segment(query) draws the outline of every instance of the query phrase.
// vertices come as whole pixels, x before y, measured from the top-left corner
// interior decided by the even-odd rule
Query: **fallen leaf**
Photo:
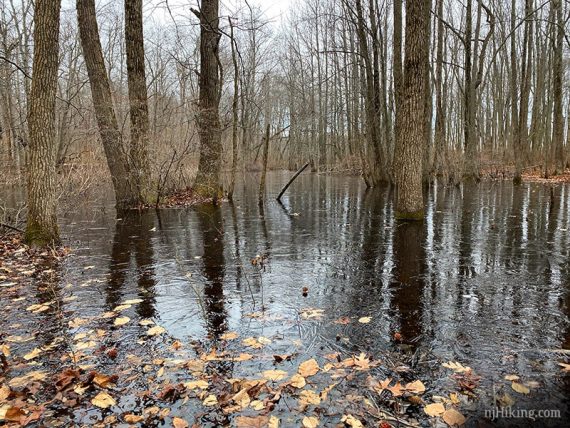
[[[42,350],[38,348],[36,348],[30,352],[22,357],[27,361],[31,360],[39,356],[42,352]]]
[[[2,385],[2,386],[0,389],[0,403],[2,403],[10,396],[11,392],[10,388],[6,385]]]
[[[302,424],[304,428],[315,428],[319,426],[319,419],[316,417],[304,417],[302,421]]]
[[[433,403],[425,406],[423,410],[428,416],[433,417],[438,417],[444,414],[445,410],[444,404],[440,403]]]
[[[445,422],[450,426],[460,426],[464,424],[466,420],[464,416],[461,413],[456,410],[452,408],[450,408],[444,412],[442,417]]]
[[[306,385],[306,381],[304,377],[298,374],[296,374],[291,377],[289,384],[296,388],[300,389],[305,387]]]
[[[319,371],[319,367],[318,364],[315,359],[310,359],[300,364],[298,371],[299,374],[304,377],[309,377],[314,375]]]
[[[183,419],[178,417],[174,417],[172,421],[173,427],[176,428],[188,428],[189,426],[188,422],[187,422]]]
[[[306,320],[313,319],[320,319],[322,318],[324,314],[324,310],[321,309],[305,308],[300,311],[300,317]]]
[[[343,316],[338,319],[334,321],[335,324],[346,325],[350,323],[351,322],[350,318],[346,316]]]
[[[416,381],[406,384],[404,388],[409,392],[416,394],[423,394],[425,391],[425,386],[420,380],[416,380]]]
[[[269,380],[274,381],[278,381],[283,379],[288,376],[288,372],[281,370],[267,370],[263,372],[263,377]]]
[[[34,381],[41,381],[45,379],[47,375],[47,372],[38,371],[34,371],[22,376],[14,378],[9,381],[8,385],[13,388],[17,388],[25,386]]]
[[[109,395],[109,394],[105,392],[101,392],[94,397],[91,401],[92,404],[100,408],[106,409],[117,404],[114,398]]]
[[[504,378],[505,380],[510,381],[516,381],[520,379],[519,376],[515,375],[506,375]]]
[[[115,319],[114,324],[116,326],[121,326],[127,324],[130,320],[130,318],[128,317],[119,317]]]
[[[457,373],[461,373],[469,371],[471,371],[471,367],[463,366],[461,363],[450,361],[442,364],[443,367],[451,369]]]
[[[524,385],[520,383],[516,382],[512,382],[511,386],[513,390],[519,393],[524,394],[529,394],[531,390]]]
[[[341,422],[343,422],[347,425],[352,428],[364,428],[364,426],[361,421],[349,413],[348,415],[343,415]]]
[[[147,332],[147,335],[150,336],[156,336],[165,333],[166,331],[163,327],[159,326],[153,326],[155,327],[151,327]]]
[[[128,300],[121,303],[123,305],[131,305],[138,304],[143,302],[143,299],[130,299],[132,300]]]
[[[208,395],[204,401],[203,400],[203,405],[208,406],[213,406],[217,404],[218,402],[218,401],[215,395]]]
[[[229,341],[237,339],[239,337],[238,333],[234,332],[228,332],[223,334],[219,337],[223,340]]]
[[[209,387],[209,383],[207,381],[201,380],[198,380],[194,381],[190,381],[183,384],[188,390],[201,389],[205,390]]]
[[[303,390],[300,395],[299,398],[299,402],[301,409],[303,409],[309,405],[316,405],[320,404],[321,400],[320,395],[311,390]]]
[[[127,414],[123,416],[124,421],[127,423],[132,424],[136,424],[143,421],[146,418],[142,417],[144,416],[131,414]]]
[[[269,422],[269,416],[257,416],[253,417],[243,416],[238,416],[235,420],[237,428],[260,428],[267,427]]]
[[[279,428],[280,422],[280,420],[275,416],[270,416],[270,418],[268,424],[268,428]]]
[[[371,317],[362,317],[358,319],[358,322],[364,324],[370,323],[371,321]]]
[[[570,364],[563,363],[559,362],[558,364],[561,368],[562,366],[562,370],[567,372],[570,371]]]

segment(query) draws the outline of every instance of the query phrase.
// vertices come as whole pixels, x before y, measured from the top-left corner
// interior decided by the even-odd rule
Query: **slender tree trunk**
[[[553,163],[553,171],[554,175],[563,173],[565,168],[564,149],[564,124],[562,100],[563,94],[563,77],[564,73],[563,60],[564,24],[562,17],[562,7],[561,0],[552,0],[552,6],[555,10],[555,14],[556,25],[552,26],[555,33],[553,48],[554,46],[553,59],[554,63],[553,68],[553,100],[554,104],[553,115],[553,135],[552,139]]]
[[[472,0],[467,0],[466,15],[466,29],[464,37],[465,53],[464,71],[465,75],[464,82],[464,167],[463,175],[465,180],[470,180],[479,181],[479,167],[477,159],[477,142],[475,125],[476,113],[475,109],[476,107],[475,102],[476,94],[473,80],[472,35],[473,30],[472,25]]]
[[[237,55],[237,44],[234,35],[234,26],[230,17],[227,18],[230,26],[230,32],[232,57],[232,61],[234,69],[234,74],[233,91],[234,89],[232,104],[232,161],[230,185],[228,191],[228,197],[231,201],[234,192],[238,157],[238,113],[239,91],[239,69]]]
[[[195,12],[200,20],[200,65],[199,88],[199,105],[198,122],[200,142],[200,159],[194,189],[197,194],[207,197],[212,198],[215,202],[223,196],[220,174],[221,170],[222,152],[221,127],[219,115],[220,85],[219,43],[221,35],[219,31],[219,0],[203,0],[200,12]]]
[[[400,103],[396,109],[396,142],[394,168],[397,189],[396,210],[396,218],[410,220],[420,220],[424,218],[422,175],[423,171],[423,158],[425,146],[425,124],[426,68],[429,67],[428,58],[429,46],[425,42],[429,37],[430,26],[424,22],[430,19],[431,1],[406,1],[405,45],[404,78]]]
[[[112,100],[110,85],[102,51],[95,11],[95,0],[77,0],[76,5],[78,17],[79,30],[84,57],[89,79],[95,114],[114,188],[117,209],[122,210],[135,206],[138,202],[132,187],[127,156],[122,146],[122,141]]]
[[[56,175],[56,150],[55,113],[58,70],[60,14],[61,0],[36,0],[34,16],[34,49],[32,83],[30,94],[29,117],[30,147],[30,160],[28,168],[28,187],[27,191],[28,213],[25,237],[27,243],[34,246],[44,246],[60,242],[57,222]]]
[[[134,187],[135,195],[140,205],[151,201],[150,177],[151,173],[148,155],[148,142],[149,124],[148,101],[145,70],[145,63],[142,10],[142,0],[125,0],[124,4],[125,10],[125,33],[127,65],[128,89],[130,109],[130,169]]]
[[[436,90],[436,110],[435,133],[435,163],[434,168],[436,177],[443,175],[447,161],[446,138],[446,127],[445,112],[446,100],[443,99],[443,45],[444,39],[443,16],[443,4],[444,0],[437,0],[437,42],[436,65],[436,74],[435,78]]]
[[[265,193],[266,183],[266,178],[268,166],[269,143],[270,137],[270,128],[271,126],[269,121],[266,126],[265,137],[264,135],[263,146],[262,173],[260,179],[259,194],[259,199],[263,199]]]

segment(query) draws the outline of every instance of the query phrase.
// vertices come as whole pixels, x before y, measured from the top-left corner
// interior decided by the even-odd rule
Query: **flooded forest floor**
[[[256,185],[244,185],[233,204],[137,212],[118,219],[106,203],[96,209],[79,207],[62,218],[62,231],[70,248],[38,252],[23,245],[19,233],[0,231],[0,425],[31,426],[317,427],[498,426],[563,426],[570,416],[568,405],[570,386],[569,258],[570,186],[529,183],[517,188],[505,182],[484,183],[472,188],[432,188],[427,201],[427,217],[424,223],[396,223],[393,219],[391,189],[365,191],[358,179],[309,175],[300,178],[280,206],[273,198],[288,176],[276,172],[269,175],[267,201],[258,203]]]

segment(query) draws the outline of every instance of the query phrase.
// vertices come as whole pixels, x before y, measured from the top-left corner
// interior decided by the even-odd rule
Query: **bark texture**
[[[56,212],[56,146],[55,115],[57,83],[61,0],[36,0],[34,19],[34,48],[32,81],[29,104],[29,125],[30,141],[27,196],[28,214],[25,236],[26,243],[35,246],[44,246],[59,242],[59,235]]]
[[[220,90],[220,67],[218,53],[220,37],[219,26],[219,0],[202,0],[200,11],[195,13],[199,16],[201,29],[200,38],[200,65],[199,88],[199,106],[198,121],[200,144],[200,160],[194,189],[197,194],[217,200],[223,196],[220,176],[222,155],[221,128],[219,114]]]
[[[396,106],[396,140],[394,166],[394,175],[397,187],[396,206],[396,217],[401,219],[418,220],[423,219],[424,214],[422,181],[423,159],[425,143],[425,108],[426,82],[425,75],[428,65],[428,46],[425,42],[428,37],[429,27],[424,21],[430,17],[431,2],[407,1],[406,6],[404,78],[400,101],[400,105]]]
[[[137,200],[132,189],[127,156],[122,146],[122,139],[113,105],[109,80],[104,61],[95,12],[95,0],[77,0],[76,4],[81,42],[90,84],[95,114],[114,188],[117,208],[124,209],[137,205]]]
[[[125,30],[128,84],[128,89],[130,108],[130,166],[135,193],[139,203],[147,203],[151,200],[150,177],[151,173],[148,155],[148,141],[149,123],[148,100],[146,80],[143,29],[142,0],[125,0]]]

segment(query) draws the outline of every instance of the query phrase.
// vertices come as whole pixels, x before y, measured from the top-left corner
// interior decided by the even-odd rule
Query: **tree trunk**
[[[232,103],[232,161],[230,185],[228,192],[228,197],[231,201],[234,192],[238,157],[238,113],[239,91],[239,69],[237,55],[237,43],[234,37],[234,26],[230,17],[227,18],[230,26],[230,31],[232,59],[234,70],[234,81],[233,87],[234,91]]]
[[[89,78],[95,114],[114,188],[117,209],[121,210],[133,207],[138,203],[131,185],[128,160],[122,146],[122,140],[113,106],[110,85],[102,51],[95,11],[95,0],[77,0],[76,4],[78,19],[79,30],[85,62]]]
[[[555,30],[553,60],[553,100],[554,104],[553,115],[553,130],[552,143],[553,174],[555,175],[563,173],[565,168],[564,149],[564,124],[562,100],[563,94],[563,77],[564,73],[563,60],[564,24],[562,17],[562,6],[560,0],[552,0],[552,6],[555,10],[555,14],[556,25],[552,25],[553,31]]]
[[[200,36],[200,65],[199,88],[199,106],[198,121],[200,144],[200,158],[197,176],[194,186],[195,193],[205,197],[212,198],[215,202],[223,196],[220,174],[222,155],[221,128],[219,114],[220,88],[219,43],[221,35],[218,28],[219,24],[219,0],[203,0],[200,11],[196,13],[200,20],[201,31]]]
[[[55,112],[58,69],[60,12],[61,0],[36,0],[34,19],[34,45],[33,70],[29,109],[30,159],[28,170],[28,187],[27,191],[28,213],[25,237],[27,243],[34,246],[43,246],[59,243],[59,232],[57,222],[56,167]]]
[[[266,179],[268,163],[269,146],[270,134],[270,123],[267,123],[266,128],[265,134],[263,142],[263,149],[262,168],[262,172],[260,180],[259,193],[259,199],[263,199],[265,193],[266,183]]]
[[[148,140],[149,124],[148,101],[145,70],[145,61],[143,31],[142,0],[125,0],[124,4],[125,10],[125,31],[128,90],[130,109],[130,167],[135,195],[140,205],[151,201],[150,177],[151,173],[148,155]]]
[[[426,93],[425,86],[426,82],[425,75],[428,65],[428,54],[429,46],[425,41],[429,36],[430,26],[424,22],[430,19],[431,2],[406,1],[405,45],[404,78],[400,103],[396,109],[396,141],[394,165],[395,179],[397,188],[396,217],[400,219],[411,220],[420,220],[424,218],[422,176],[422,168],[425,143],[425,99]]]
[[[434,146],[435,144],[435,161],[434,170],[436,176],[443,176],[447,161],[445,111],[446,100],[443,99],[443,42],[444,31],[443,24],[443,4],[444,0],[437,0],[437,42],[436,65],[436,74],[435,78],[436,92],[436,112]]]

